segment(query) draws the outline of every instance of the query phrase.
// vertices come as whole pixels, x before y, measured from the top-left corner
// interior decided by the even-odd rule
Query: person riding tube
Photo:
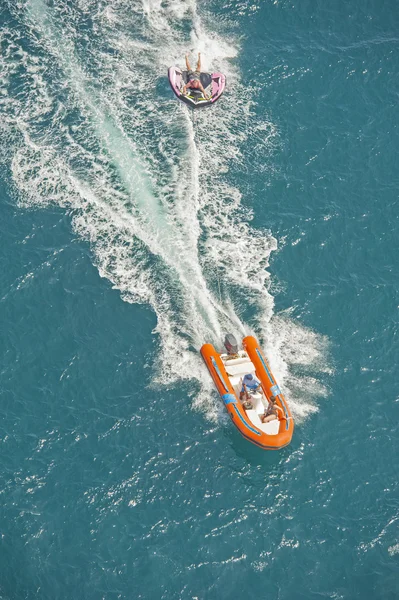
[[[200,80],[201,68],[201,64],[200,53],[198,53],[198,59],[195,72],[192,70],[188,59],[188,55],[186,54],[185,58],[187,70],[188,78],[188,82],[184,86],[182,90],[182,94],[185,95],[187,94],[187,90],[188,88],[200,90],[206,99],[210,99],[211,96],[207,95]]]

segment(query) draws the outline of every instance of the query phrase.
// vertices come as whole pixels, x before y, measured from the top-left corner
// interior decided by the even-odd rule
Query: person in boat
[[[242,387],[240,395],[241,401],[245,396],[246,400],[250,400],[251,397],[249,391],[252,393],[256,392],[261,388],[261,384],[257,378],[253,376],[253,375],[249,373],[244,376],[242,383]]]
[[[185,57],[187,71],[188,75],[188,82],[184,86],[182,90],[182,94],[186,95],[188,88],[200,90],[206,99],[211,98],[206,93],[204,89],[200,80],[201,68],[201,53],[198,53],[198,59],[195,72],[192,70],[188,58],[188,53]]]
[[[264,413],[261,417],[261,422],[266,423],[275,420],[279,418],[279,413],[281,413],[280,419],[285,417],[282,409],[276,404],[276,398],[273,396],[271,396],[268,406]]]

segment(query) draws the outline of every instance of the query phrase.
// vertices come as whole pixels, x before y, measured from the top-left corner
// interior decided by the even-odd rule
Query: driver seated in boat
[[[206,93],[204,89],[200,80],[201,64],[200,53],[198,53],[198,59],[196,69],[195,71],[192,70],[188,59],[188,55],[185,56],[187,72],[188,76],[188,82],[184,86],[182,90],[182,94],[186,95],[188,88],[196,89],[200,90],[206,99],[211,98]]]
[[[271,396],[268,406],[264,413],[260,418],[261,418],[262,423],[266,423],[275,420],[279,418],[279,413],[281,413],[280,418],[284,418],[284,414],[282,409],[276,404],[276,398],[273,396]]]
[[[249,389],[253,393],[259,390],[261,386],[260,382],[252,374],[248,373],[244,377],[242,381],[242,388],[240,393],[240,397],[241,401],[244,397],[249,401],[251,397],[249,393]]]

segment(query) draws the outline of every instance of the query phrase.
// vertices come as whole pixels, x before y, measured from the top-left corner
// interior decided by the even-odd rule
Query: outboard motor
[[[233,334],[226,334],[224,342],[224,345],[229,355],[236,354],[238,353],[238,344],[236,339]]]

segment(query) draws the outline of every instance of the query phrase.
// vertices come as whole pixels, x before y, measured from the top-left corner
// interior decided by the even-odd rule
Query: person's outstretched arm
[[[206,99],[210,99],[211,96],[206,94],[206,92],[201,83],[200,82],[199,88],[203,94]]]
[[[275,405],[276,410],[277,408],[278,413],[280,413],[280,417],[279,418],[281,419],[285,419],[284,411],[277,405]]]

